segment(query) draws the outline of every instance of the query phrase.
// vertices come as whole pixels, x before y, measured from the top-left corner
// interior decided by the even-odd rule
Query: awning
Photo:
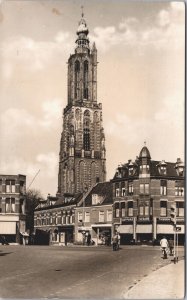
[[[16,234],[16,222],[0,222],[0,234]]]
[[[136,233],[142,233],[142,234],[146,233],[144,234],[148,233],[152,233],[152,224],[143,224],[145,225],[141,224],[142,225],[138,224],[136,228]]]
[[[173,225],[169,224],[157,224],[157,234],[174,234]],[[178,225],[176,226],[181,228],[181,231],[178,231],[178,234],[184,234],[185,232],[185,230],[184,225]]]
[[[125,225],[120,225],[117,230],[118,232],[122,234],[126,233],[129,234],[133,234],[133,225],[132,224],[129,224]]]
[[[91,227],[97,227],[95,228],[106,227],[112,227],[112,224],[92,224]]]

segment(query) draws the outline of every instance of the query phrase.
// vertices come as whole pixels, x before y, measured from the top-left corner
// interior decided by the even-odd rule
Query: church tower
[[[102,107],[101,103],[97,103],[97,50],[94,42],[90,49],[88,34],[89,32],[83,13],[79,24],[77,32],[76,46],[74,54],[70,55],[68,62],[68,102],[63,113],[63,129],[61,137],[59,159],[58,189],[57,196],[62,198],[66,195],[74,195],[80,192],[84,193],[93,185],[97,182],[104,182],[106,178],[105,137],[102,125]]]

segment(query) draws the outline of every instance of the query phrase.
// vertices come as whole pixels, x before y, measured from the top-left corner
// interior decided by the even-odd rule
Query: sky
[[[27,187],[39,189],[45,198],[46,194],[56,195],[58,178],[58,165],[62,124],[62,114],[67,102],[67,62],[70,55],[74,53],[76,36],[76,32],[81,15],[81,6],[84,5],[84,13],[89,31],[89,37],[91,45],[95,41],[98,52],[98,89],[97,93],[98,103],[102,103],[103,111],[103,123],[106,139],[106,156],[107,180],[112,179],[118,165],[138,156],[145,141],[153,160],[163,160],[173,162],[179,157],[184,160],[184,135],[185,97],[184,93],[185,83],[185,6],[183,2],[159,1],[89,0],[29,1],[25,0],[19,1],[0,0],[0,62],[1,66],[0,77],[0,174],[25,174],[27,178]]]

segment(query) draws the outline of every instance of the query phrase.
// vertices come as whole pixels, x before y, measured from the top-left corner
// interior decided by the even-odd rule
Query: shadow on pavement
[[[13,252],[4,252],[0,251],[0,256],[5,256],[12,253]],[[1,252],[2,252],[2,253],[1,254]]]

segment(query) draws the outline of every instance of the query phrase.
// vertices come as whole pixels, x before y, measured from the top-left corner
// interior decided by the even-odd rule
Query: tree
[[[35,189],[28,189],[26,193],[26,203],[25,207],[26,215],[26,230],[29,230],[30,233],[33,233],[34,229],[34,212],[35,208],[39,205],[40,201],[44,200],[44,199],[40,191]]]

